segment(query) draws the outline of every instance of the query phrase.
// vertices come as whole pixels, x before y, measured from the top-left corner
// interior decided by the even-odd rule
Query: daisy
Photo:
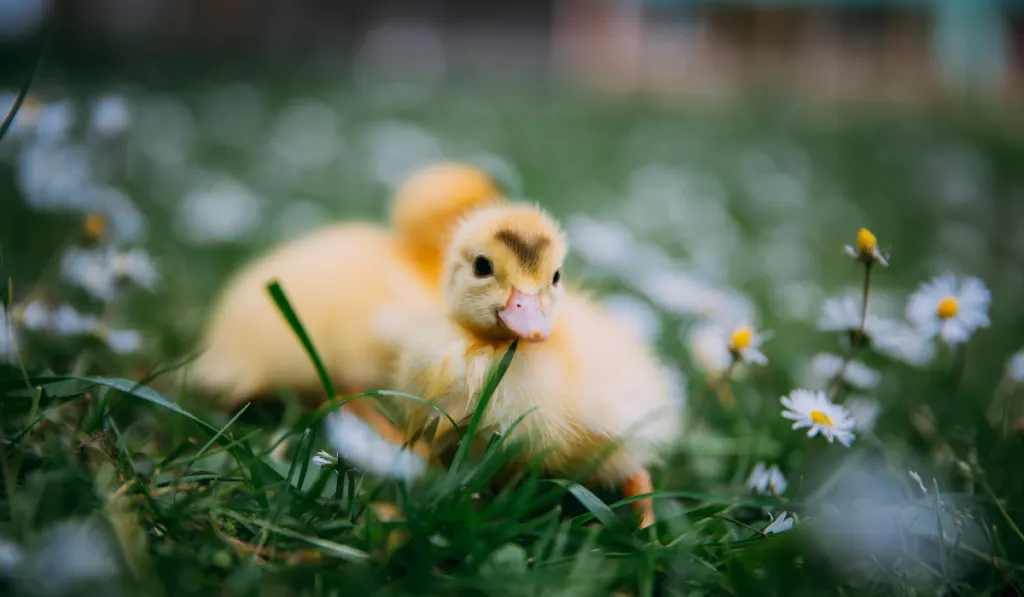
[[[851,257],[868,264],[874,263],[878,263],[884,267],[888,267],[888,263],[886,259],[879,250],[878,242],[876,236],[866,228],[860,228],[857,235],[855,246],[846,245],[843,250]]]
[[[872,339],[873,346],[879,353],[912,366],[921,367],[928,365],[935,357],[935,346],[931,336],[926,336],[920,332],[915,327],[904,325],[894,321],[884,320],[881,325],[877,326]]]
[[[863,396],[854,396],[847,400],[845,405],[850,415],[855,420],[854,429],[857,431],[869,432],[873,429],[878,417],[880,413],[880,406],[878,402],[871,398]]]
[[[762,531],[765,535],[781,533],[792,529],[795,523],[794,519],[788,517],[789,512],[783,511],[778,518],[774,518],[769,512],[769,516],[773,521]]]
[[[808,380],[816,384],[824,384],[829,382],[841,373],[843,382],[859,390],[871,390],[877,387],[881,376],[879,372],[858,361],[852,360],[844,364],[844,359],[838,355],[827,353],[818,353],[811,361],[808,366]]]
[[[752,471],[747,481],[746,486],[750,489],[763,494],[770,493],[778,496],[784,493],[788,484],[780,469],[776,465],[766,468],[764,462],[758,462]]]
[[[759,335],[755,329],[748,325],[741,325],[732,329],[729,338],[728,349],[733,358],[746,362],[761,365],[767,364],[768,359],[759,349],[762,341],[766,339],[763,335]]]
[[[338,458],[324,451],[320,451],[311,458],[311,462],[315,465],[322,467],[332,466],[338,463]]]
[[[1021,349],[1011,357],[1007,364],[1007,374],[1010,380],[1016,384],[1024,384],[1024,349]]]
[[[854,439],[853,429],[856,424],[845,407],[831,403],[824,392],[798,389],[780,399],[785,409],[782,414],[783,417],[794,421],[791,429],[809,428],[807,437],[814,437],[820,433],[831,443],[836,440],[848,448]]]
[[[906,308],[907,319],[926,337],[930,338],[939,334],[948,345],[956,345],[967,341],[976,329],[990,326],[990,321],[987,313],[991,299],[991,294],[982,280],[971,276],[959,281],[954,273],[947,272],[921,285],[915,293],[911,295]]]
[[[823,303],[818,325],[819,330],[824,331],[847,332],[859,332],[862,324],[862,301],[849,296],[829,298]],[[866,337],[874,342],[877,336],[884,334],[887,329],[887,321],[868,312],[864,325],[864,330]]]
[[[426,472],[426,462],[417,454],[389,441],[360,418],[352,414],[346,408],[333,413],[326,418],[327,439],[340,456],[362,471],[384,477],[403,480],[408,483],[419,477]]]
[[[117,354],[129,354],[138,352],[142,345],[142,334],[136,330],[124,329],[107,329],[100,335],[110,349]]]
[[[13,317],[8,316],[3,304],[0,304],[0,362],[13,362],[17,354],[17,344],[15,334],[13,327]]]

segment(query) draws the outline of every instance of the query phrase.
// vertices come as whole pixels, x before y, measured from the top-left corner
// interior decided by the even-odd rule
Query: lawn
[[[0,345],[0,587],[21,595],[79,595],[92,588],[125,595],[466,595],[1019,594],[1024,578],[1024,483],[1017,460],[1024,448],[1024,358],[1010,359],[1024,347],[1024,145],[1019,117],[983,106],[918,110],[862,106],[824,107],[768,96],[738,101],[654,101],[593,95],[561,86],[482,80],[397,88],[356,76],[225,76],[223,71],[132,72],[102,79],[57,70],[42,74],[0,146],[0,261],[6,317]],[[283,395],[284,413],[252,408],[236,419],[176,392],[170,376],[190,355],[212,297],[229,273],[258,251],[331,219],[383,219],[389,194],[415,167],[441,159],[467,160],[488,168],[515,195],[540,202],[562,221],[573,245],[565,276],[600,292],[613,310],[649,337],[678,376],[688,415],[686,437],[654,474],[660,523],[642,532],[616,492],[526,473],[509,485],[492,481],[513,446],[496,440],[486,452],[408,486],[364,474],[343,463],[321,467],[310,458],[324,448],[323,415]],[[946,271],[980,280],[992,295],[985,324],[956,346],[924,335],[905,308],[913,292]],[[798,389],[825,390],[858,420],[850,447],[792,428],[779,399]],[[732,364],[720,333],[738,312],[761,332],[767,364]],[[866,321],[861,319],[866,265],[844,253],[863,226],[875,235],[889,266],[871,265]],[[12,103],[21,80],[8,80],[2,108]],[[758,464],[778,472],[756,484]]]

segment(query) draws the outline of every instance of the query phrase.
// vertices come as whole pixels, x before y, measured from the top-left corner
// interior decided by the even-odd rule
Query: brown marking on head
[[[531,272],[535,272],[540,263],[543,251],[551,244],[551,239],[546,236],[538,235],[526,238],[516,232],[507,229],[498,231],[496,238],[507,246],[516,256],[523,267]]]

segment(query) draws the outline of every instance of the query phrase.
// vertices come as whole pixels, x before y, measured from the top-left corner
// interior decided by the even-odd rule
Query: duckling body
[[[571,475],[588,466],[608,443],[616,438],[620,446],[606,455],[591,476],[595,482],[621,482],[659,460],[661,452],[675,440],[682,428],[681,406],[655,355],[634,333],[604,311],[593,300],[567,293],[563,298],[558,322],[545,342],[520,342],[509,368],[485,409],[482,426],[526,443],[525,458],[546,452],[542,462],[545,472],[555,475]],[[468,420],[475,409],[490,367],[507,351],[511,341],[484,341],[447,320],[411,337],[398,358],[398,389],[432,400],[457,421]],[[409,414],[407,431],[411,434],[435,421],[440,425],[439,434],[450,426],[433,408],[415,408]],[[522,415],[523,421],[511,428]]]
[[[450,229],[461,214],[476,205],[500,199],[500,190],[484,173],[466,164],[444,163],[423,170],[409,179],[392,202],[392,230],[366,221],[331,224],[269,251],[243,267],[224,287],[211,310],[199,357],[185,372],[185,383],[203,394],[215,396],[222,407],[232,408],[280,388],[314,396],[320,393],[320,383],[310,359],[267,293],[266,284],[277,278],[311,338],[339,392],[348,393],[386,387],[401,332],[439,301],[438,273]]]
[[[466,421],[474,411],[489,369],[517,337],[520,341],[515,357],[485,410],[483,425],[525,441],[528,457],[543,453],[543,467],[550,474],[572,475],[591,465],[604,448],[610,448],[590,475],[591,482],[620,485],[628,497],[652,491],[648,469],[682,432],[682,406],[665,371],[649,346],[591,299],[564,289],[559,271],[567,248],[557,224],[541,210],[528,206],[498,206],[479,209],[463,221],[455,232],[443,272],[444,306],[426,313],[426,319],[404,338],[398,359],[394,387],[439,404],[455,421]],[[406,436],[413,440],[420,431],[437,423],[432,449],[450,439],[451,425],[432,408],[408,403]],[[633,502],[643,527],[653,522],[653,506],[649,499]],[[521,415],[525,418],[512,430]]]

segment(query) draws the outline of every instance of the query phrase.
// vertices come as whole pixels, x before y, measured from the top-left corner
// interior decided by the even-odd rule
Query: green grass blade
[[[468,451],[478,429],[484,413],[490,400],[508,369],[518,346],[518,339],[515,339],[497,364],[491,370],[464,436],[453,459],[451,470],[458,470],[467,457]]]
[[[315,348],[311,339],[305,330],[297,314],[289,302],[283,289],[278,281],[274,280],[267,285],[267,289],[276,305],[303,346],[314,365],[328,398],[334,398],[335,390],[325,367]]]
[[[16,97],[14,102],[0,126],[0,142],[4,138],[11,126],[17,113],[20,109],[33,83],[36,74],[40,71],[55,35],[60,18],[60,10],[58,7],[55,11],[44,41],[36,61],[25,80]]]
[[[607,528],[613,530],[628,533],[626,527],[614,513],[611,508],[592,492],[581,485],[573,482],[561,479],[551,479],[549,482],[559,485],[565,488]]]

